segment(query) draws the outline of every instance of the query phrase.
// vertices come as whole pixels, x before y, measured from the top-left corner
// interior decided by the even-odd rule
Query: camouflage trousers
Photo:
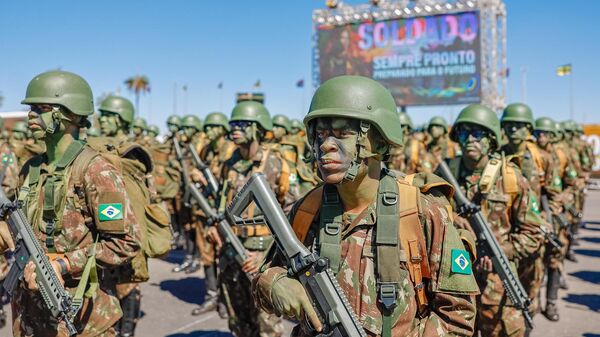
[[[520,262],[518,270],[519,278],[528,295],[528,296],[531,301],[529,308],[531,314],[534,315],[538,313],[540,309],[540,305],[538,296],[542,285],[546,267],[544,263],[544,254],[546,246],[542,245],[537,253],[530,256]]]
[[[239,266],[229,258],[222,256],[220,261],[221,271],[219,274],[219,282],[222,302],[226,304],[230,318],[228,322],[229,328],[234,335],[238,337],[281,337],[283,334],[283,328],[282,319],[275,315],[267,313],[255,305],[251,290],[251,282],[241,270]]]
[[[521,312],[514,307],[505,305],[485,305],[478,302],[477,311],[476,329],[481,333],[481,336],[490,337],[521,337],[525,336],[525,322]]]
[[[545,263],[548,268],[557,269],[562,271],[564,267],[564,259],[567,253],[569,241],[568,233],[566,228],[561,228],[558,233],[558,240],[561,242],[563,246],[560,250],[554,249],[550,246],[546,246],[545,259]]]

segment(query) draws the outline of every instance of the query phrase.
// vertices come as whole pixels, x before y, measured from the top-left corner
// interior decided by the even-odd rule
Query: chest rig
[[[400,269],[402,265],[406,265],[414,287],[419,314],[424,314],[428,304],[424,280],[431,277],[424,235],[419,216],[419,189],[393,176],[391,172],[383,170],[379,186],[376,204],[376,225],[375,236],[376,258],[376,275],[379,301],[384,309],[382,313],[383,318],[382,337],[391,337],[393,311],[397,304],[398,290],[403,279]],[[331,269],[336,275],[339,271],[344,257],[341,243],[344,237],[342,218],[344,209],[335,186],[326,184],[319,187],[310,192],[301,203],[292,221],[293,230],[301,241],[306,239],[311,225],[318,211],[319,232],[317,246],[320,256],[329,259]]]
[[[83,150],[85,146],[85,142],[81,141],[74,141],[67,149],[64,154],[57,163],[53,171],[43,176],[41,173],[41,166],[45,157],[40,156],[33,160],[29,168],[29,173],[25,180],[18,197],[19,200],[24,202],[26,213],[34,211],[33,225],[46,235],[45,244],[49,253],[55,253],[55,236],[59,234],[62,228],[62,212],[64,208],[67,191],[66,190],[68,181],[65,178],[72,163]],[[38,199],[42,207],[37,210],[29,210],[29,205],[26,201]]]

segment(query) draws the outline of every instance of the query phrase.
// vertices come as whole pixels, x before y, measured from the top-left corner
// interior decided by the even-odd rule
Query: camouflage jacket
[[[410,136],[410,137],[405,145],[393,148],[390,153],[390,168],[407,174],[419,173],[421,172],[428,173],[432,173],[436,166],[436,162],[435,158],[432,154],[427,152],[427,149],[424,143],[414,137]]]
[[[218,181],[222,179],[221,175],[223,170],[223,166],[228,159],[231,158],[236,147],[235,144],[224,137],[221,144],[216,146],[212,144],[208,144],[202,148],[199,155],[203,162],[208,165],[211,171]]]
[[[483,172],[477,171],[469,171],[462,163],[461,157],[457,157],[454,161],[459,161],[458,171],[454,173],[460,186],[468,199],[481,206],[482,212],[508,259],[516,265],[523,259],[537,252],[544,238],[539,231],[541,223],[539,204],[527,181],[518,168],[512,163],[506,163],[516,175],[516,186],[505,186],[505,178],[501,172],[487,195],[481,192],[479,184]],[[481,302],[488,305],[499,305],[504,295],[504,286],[496,273],[480,273],[478,279],[482,291]],[[450,168],[456,167],[451,163]]]
[[[523,152],[519,153],[513,153],[512,149],[507,145],[503,146],[501,150],[507,156],[508,160],[513,162],[520,170],[523,175],[529,182],[530,187],[534,192],[539,201],[541,194],[541,189],[543,181],[545,177],[544,167],[536,161],[544,159],[540,158],[536,158],[535,154],[531,152],[529,146],[533,146],[539,149],[533,140],[527,140],[527,146]]]
[[[123,178],[114,166],[101,156],[96,156],[87,166],[82,183],[67,179],[56,185],[55,193],[59,205],[55,205],[56,214],[59,220],[54,235],[55,253],[64,254],[71,268],[69,274],[64,276],[66,290],[73,295],[93,244],[97,239],[96,256],[99,270],[100,286],[91,299],[85,298],[74,324],[80,332],[79,336],[96,336],[108,330],[119,320],[121,313],[119,302],[115,295],[113,278],[107,276],[110,270],[120,265],[127,263],[139,252],[140,230],[131,205],[125,191]],[[68,336],[64,323],[57,321],[46,308],[39,292],[30,292],[23,284],[17,288],[12,299],[14,336]],[[52,168],[45,163],[45,155],[39,155],[28,161],[21,172],[21,177],[26,184],[29,180],[30,168],[40,166],[39,184],[31,186],[29,193],[24,188],[20,198],[25,200],[24,210],[41,245],[46,249],[47,225],[42,218],[44,187],[52,173]],[[66,167],[65,177],[70,177],[72,165]],[[113,213],[105,213],[112,206]]]
[[[426,294],[430,304],[424,313],[418,314],[416,296],[407,266],[403,261],[398,267],[404,277],[400,284],[396,306],[392,314],[392,336],[471,336],[474,330],[475,312],[474,296],[479,292],[471,271],[466,274],[456,274],[452,272],[450,251],[465,249],[453,224],[448,209],[439,202],[441,193],[433,187],[428,193],[420,193],[419,206],[419,217],[426,244],[431,276],[426,282]],[[343,238],[341,243],[343,254],[339,271],[336,275],[338,281],[364,328],[369,336],[381,336],[383,324],[382,309],[378,299],[377,276],[376,272],[377,260],[377,247],[373,241],[377,227],[377,213],[375,202],[367,210],[354,228],[345,233],[352,222],[356,222],[357,214],[344,213],[342,217]],[[277,252],[269,264],[262,267],[261,272],[254,280],[254,291],[256,302],[268,312],[272,312],[270,301],[265,295],[271,292],[266,289],[271,283],[268,271],[271,267],[285,265]],[[314,219],[304,243],[311,250],[318,251],[319,222],[317,214]],[[294,217],[301,202],[300,200],[291,211],[290,218]],[[407,254],[400,248],[401,254]]]
[[[460,149],[457,144],[449,140],[447,136],[443,137],[445,138],[439,140],[437,143],[431,142],[427,143],[427,152],[433,155],[437,160],[441,160],[452,159],[456,157],[460,153]]]
[[[13,200],[16,194],[16,192],[19,186],[19,172],[18,159],[13,151],[11,147],[8,143],[2,143],[0,146],[0,174],[2,186],[9,200]]]
[[[45,152],[45,145],[37,143],[31,139],[21,141],[13,140],[9,141],[13,151],[18,161],[18,167],[20,168],[30,159],[34,156]]]

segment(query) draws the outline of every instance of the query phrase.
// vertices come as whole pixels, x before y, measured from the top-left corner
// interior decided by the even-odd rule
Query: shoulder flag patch
[[[456,249],[452,249],[451,253],[452,259],[451,272],[455,273],[464,274],[468,275],[472,273],[471,266],[470,258],[468,253],[464,250]]]
[[[100,204],[98,208],[99,220],[102,221],[123,220],[123,216],[122,203],[112,203],[110,204]]]

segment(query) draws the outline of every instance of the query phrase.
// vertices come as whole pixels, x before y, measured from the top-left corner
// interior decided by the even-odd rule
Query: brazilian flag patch
[[[2,163],[2,164],[6,165],[7,164],[11,164],[13,162],[12,158],[13,157],[8,154],[3,154],[1,159]]]
[[[541,212],[539,205],[536,198],[533,196],[531,196],[531,208],[533,212],[539,215]]]
[[[98,208],[99,220],[102,221],[123,220],[123,211],[121,203],[112,203],[110,204],[100,204]]]
[[[464,250],[456,249],[452,249],[451,254],[451,258],[452,262],[451,267],[451,272],[461,274],[470,275],[472,272],[470,258],[468,253]]]

